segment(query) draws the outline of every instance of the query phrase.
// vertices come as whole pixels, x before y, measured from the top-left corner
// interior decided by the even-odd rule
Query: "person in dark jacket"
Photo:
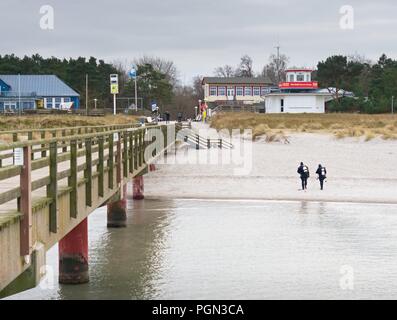
[[[167,110],[165,113],[165,120],[167,124],[169,123],[170,119],[170,114]]]
[[[323,191],[324,183],[324,182],[326,178],[327,172],[326,168],[319,164],[318,168],[316,172],[317,176],[318,174],[318,178],[320,182],[321,191],[322,189]]]
[[[302,190],[307,190],[307,183],[308,179],[310,176],[309,170],[308,166],[304,165],[304,164],[302,161],[300,165],[298,168],[297,173],[301,175],[300,176],[302,184]]]

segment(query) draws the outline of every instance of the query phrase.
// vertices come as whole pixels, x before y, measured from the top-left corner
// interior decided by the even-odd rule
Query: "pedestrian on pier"
[[[301,162],[299,167],[298,168],[297,172],[300,176],[301,181],[302,185],[302,190],[307,190],[307,183],[308,179],[310,176],[309,168],[302,162]]]
[[[324,184],[324,182],[326,178],[327,172],[326,168],[319,164],[318,168],[316,172],[317,176],[318,174],[318,179],[320,182],[320,186],[321,190],[323,190]]]

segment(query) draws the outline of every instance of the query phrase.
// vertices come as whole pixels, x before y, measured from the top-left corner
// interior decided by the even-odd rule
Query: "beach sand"
[[[248,199],[340,202],[397,203],[397,141],[377,139],[366,142],[361,139],[353,138],[337,139],[329,134],[307,133],[288,133],[289,144],[278,142],[267,143],[260,139],[252,144],[252,156],[247,157],[253,168],[243,175],[234,175],[237,165],[220,163],[212,164],[196,164],[195,158],[218,154],[219,159],[232,151],[226,149],[196,150],[192,147],[184,146],[179,148],[175,157],[173,152],[168,155],[166,159],[170,164],[164,163],[164,158],[160,159],[155,171],[145,176],[145,197],[150,198],[232,199]],[[301,160],[309,166],[311,173],[307,191],[300,190],[300,180],[296,171]],[[321,191],[315,172],[319,163],[327,168],[328,174],[325,189]],[[195,123],[195,130],[208,130],[207,126]],[[186,164],[187,158],[191,163]]]

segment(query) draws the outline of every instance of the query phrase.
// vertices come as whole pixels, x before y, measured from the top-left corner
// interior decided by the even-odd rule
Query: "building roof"
[[[305,68],[300,69],[296,69],[292,68],[293,69],[286,69],[285,72],[312,72],[315,70],[311,69],[303,69]]]
[[[48,96],[52,97],[61,96],[79,96],[79,94],[67,85],[55,75],[20,75],[20,92],[27,93],[34,93],[38,96]],[[0,75],[0,79],[10,86],[11,86],[11,91],[15,92],[19,90],[18,75]]]
[[[204,77],[202,83],[205,84],[260,84],[273,85],[272,81],[269,79],[261,77],[254,77],[250,78],[246,77]]]

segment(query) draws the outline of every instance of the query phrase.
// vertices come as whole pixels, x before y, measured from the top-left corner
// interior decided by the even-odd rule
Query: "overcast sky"
[[[334,54],[360,54],[375,60],[383,53],[397,59],[397,0],[352,0],[348,1],[298,0],[117,0],[0,0],[0,14],[2,29],[0,45],[0,54],[14,53],[20,56],[38,53],[44,56],[68,57],[85,56],[94,56],[110,62],[116,60],[127,62],[145,54],[158,56],[173,60],[178,67],[181,82],[189,83],[194,75],[212,75],[215,67],[226,64],[237,65],[241,56],[246,53],[253,58],[255,69],[259,72],[278,43],[281,47],[281,52],[290,57],[290,66],[315,67],[318,61]],[[55,29],[50,31],[40,29],[40,8],[44,5],[52,5],[55,11]],[[354,30],[344,30],[340,28],[340,8],[344,5],[351,5],[354,9]]]

